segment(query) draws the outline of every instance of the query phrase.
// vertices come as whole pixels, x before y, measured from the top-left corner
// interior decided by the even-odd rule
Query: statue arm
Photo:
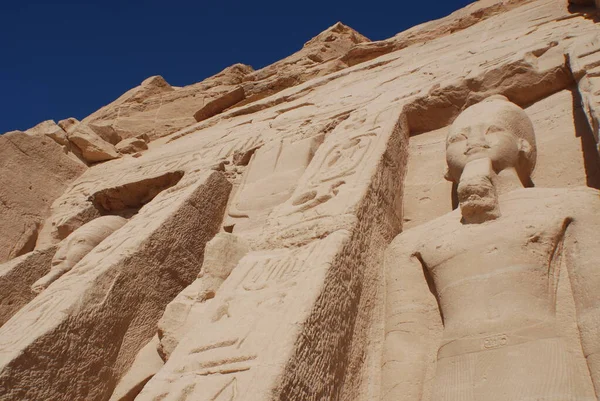
[[[383,349],[382,372],[382,400],[389,401],[395,400],[418,401],[422,399],[423,389],[427,374],[427,369],[432,361],[432,352],[435,357],[436,338],[433,326],[441,320],[437,302],[428,285],[419,255],[410,252],[411,246],[402,240],[402,235],[391,244],[386,253],[384,263],[386,283],[385,320],[385,335]]]
[[[583,350],[594,385],[596,393],[600,395],[600,262],[598,252],[600,248],[600,237],[597,232],[600,225],[600,202],[594,202],[597,207],[587,213],[584,207],[575,215],[566,232],[564,251],[577,312],[577,321]]]

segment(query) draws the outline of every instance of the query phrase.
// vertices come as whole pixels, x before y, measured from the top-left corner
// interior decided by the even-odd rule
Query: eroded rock
[[[124,140],[117,143],[116,148],[121,154],[130,154],[140,152],[144,150],[148,149],[147,142],[143,139],[134,137],[136,138],[129,138]]]
[[[97,218],[77,229],[57,246],[57,250],[51,262],[51,271],[32,285],[31,290],[36,294],[44,290],[53,282],[69,271],[86,255],[112,233],[122,227],[128,221],[120,216],[103,216]]]
[[[48,399],[61,400],[84,399],[108,399],[119,379],[133,362],[137,353],[154,335],[157,321],[166,305],[187,285],[195,278],[202,263],[204,246],[218,231],[231,185],[217,171],[188,176],[188,181],[160,194],[125,226],[83,258],[72,270],[50,286],[0,328],[0,382],[6,397],[18,399]],[[54,382],[53,386],[37,386],[40,381]]]
[[[43,135],[47,136],[52,139],[60,145],[67,146],[68,142],[67,136],[65,131],[52,120],[47,120],[24,132],[31,135]]]
[[[218,233],[206,246],[203,265],[198,278],[178,295],[167,307],[164,314],[158,323],[158,333],[160,340],[158,347],[159,353],[163,359],[167,360],[181,340],[199,319],[223,282],[227,279],[239,261],[250,249],[246,241],[232,234],[226,233]]]
[[[85,161],[91,163],[101,162],[114,159],[119,157],[119,154],[114,146],[104,140],[99,136],[85,124],[80,123],[70,128],[69,129],[67,136],[70,142],[80,150]]]
[[[59,144],[49,137],[40,135],[30,135],[20,132],[13,132],[0,136],[0,187],[2,191],[0,198],[0,228],[2,232],[0,239],[0,261],[5,261],[33,250],[41,227],[45,219],[49,215],[51,203],[61,195],[70,183],[86,170],[86,166],[70,158]]]
[[[46,249],[33,251],[7,262],[0,264],[0,326],[10,319],[18,310],[32,300],[37,295],[31,289],[31,285],[42,276],[48,273],[52,265],[52,260],[58,246],[52,246]]]

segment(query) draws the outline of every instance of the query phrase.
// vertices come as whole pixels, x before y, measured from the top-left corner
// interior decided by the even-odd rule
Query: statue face
[[[465,166],[471,161],[488,157],[492,162],[492,167],[496,173],[511,167],[517,167],[522,153],[529,148],[529,144],[514,132],[514,122],[504,112],[506,105],[511,103],[503,101],[481,102],[464,111],[453,123],[446,141],[446,155],[449,179],[457,183]]]

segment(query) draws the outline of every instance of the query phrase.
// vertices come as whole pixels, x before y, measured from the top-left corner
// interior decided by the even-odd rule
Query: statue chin
[[[458,197],[464,224],[478,224],[490,220],[494,220],[500,216],[497,193],[495,188],[489,175],[475,175],[461,181],[457,189]]]

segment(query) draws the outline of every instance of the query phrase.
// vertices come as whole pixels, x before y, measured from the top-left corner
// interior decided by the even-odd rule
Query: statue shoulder
[[[513,191],[500,197],[501,210],[512,213],[528,213],[531,211],[536,213],[546,213],[550,216],[556,216],[560,214],[566,217],[575,218],[590,213],[600,213],[600,191],[587,187],[574,187],[570,188],[530,188]]]

